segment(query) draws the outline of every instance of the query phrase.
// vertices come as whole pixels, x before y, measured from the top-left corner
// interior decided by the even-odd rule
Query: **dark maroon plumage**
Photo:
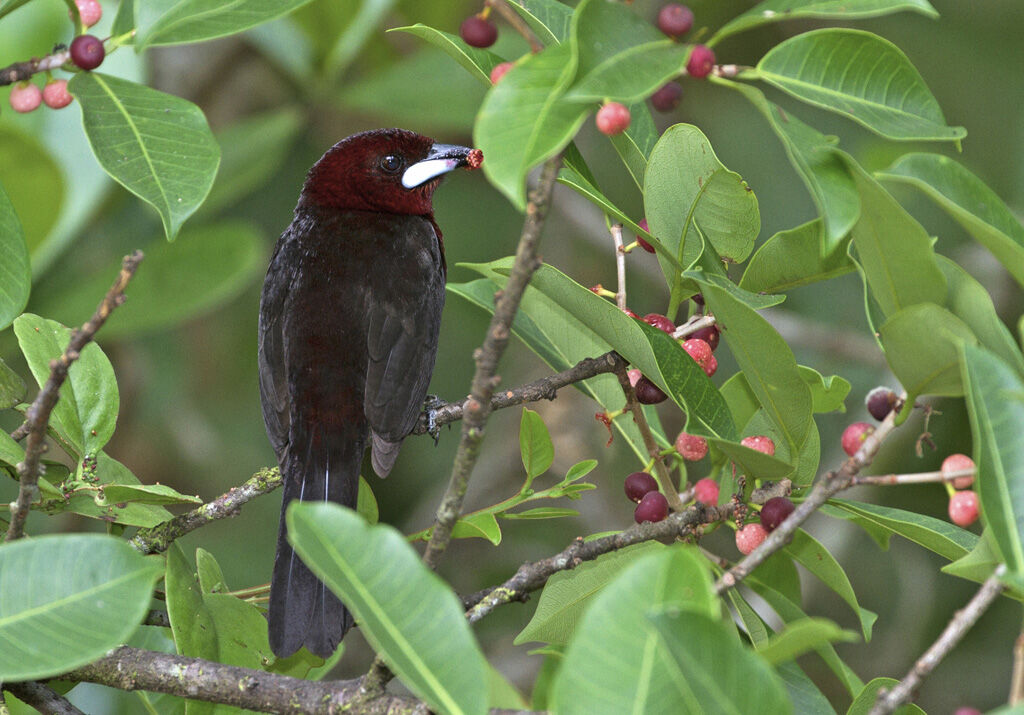
[[[269,638],[274,654],[286,657],[304,645],[313,653],[327,658],[353,623],[350,612],[301,562],[285,538],[284,511],[292,500],[328,500],[355,508],[359,474],[366,446],[370,446],[373,469],[382,477],[390,472],[402,441],[412,429],[421,410],[435,360],[444,294],[445,268],[441,233],[433,217],[431,195],[445,172],[466,164],[471,149],[436,144],[426,136],[391,128],[353,135],[333,146],[309,171],[292,222],[277,242],[263,288],[259,324],[259,377],[265,424],[284,478],[284,498],[269,604]]]

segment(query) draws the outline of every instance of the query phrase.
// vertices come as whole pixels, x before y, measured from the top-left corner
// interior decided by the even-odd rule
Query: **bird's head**
[[[427,215],[432,213],[432,195],[444,174],[460,167],[476,168],[482,161],[482,152],[466,147],[436,143],[430,138],[403,129],[381,129],[354,134],[340,141],[327,151],[308,173],[300,201],[342,210],[364,210],[400,214]]]

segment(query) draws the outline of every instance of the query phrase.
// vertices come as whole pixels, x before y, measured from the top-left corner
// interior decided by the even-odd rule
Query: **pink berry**
[[[683,348],[697,363],[710,378],[717,370],[717,360],[714,356],[711,346],[703,340],[696,338],[689,338],[683,344]]]
[[[676,327],[672,321],[662,314],[651,313],[644,316],[642,320],[652,326],[666,333],[671,335],[674,331]]]
[[[98,0],[75,0],[82,23],[86,27],[90,27],[98,22],[102,16],[102,6]]]
[[[705,45],[695,45],[692,50],[688,59],[686,68],[688,74],[692,77],[697,79],[707,77],[713,69],[715,62],[715,56],[713,51]]]
[[[941,471],[944,479],[949,480],[949,474],[955,472],[961,471],[969,469],[974,470],[976,466],[973,460],[966,455],[958,453],[947,456],[941,466]],[[974,475],[969,475],[952,478],[953,486],[957,489],[964,489],[971,486],[974,480]]]
[[[494,66],[490,73],[490,80],[492,84],[497,84],[500,80],[513,66],[513,62],[503,62]]]
[[[664,6],[658,14],[657,25],[660,30],[670,37],[678,37],[687,33],[692,28],[694,21],[694,13],[687,7],[678,3],[669,3]]]
[[[741,445],[771,456],[775,455],[775,444],[769,437],[761,435],[744,437],[741,441]]]
[[[845,453],[852,457],[856,454],[867,437],[871,435],[874,431],[874,427],[866,422],[855,422],[848,426],[841,435],[841,444]]]
[[[59,109],[67,106],[73,99],[67,89],[67,80],[60,79],[48,82],[44,87],[42,91],[42,101],[49,107],[53,109]]]
[[[865,400],[865,404],[868,411],[875,419],[881,421],[891,412],[897,401],[898,397],[894,391],[885,387],[876,387],[868,393]]]
[[[634,368],[627,371],[627,375],[631,386],[635,388],[637,384],[642,377],[642,372],[638,369]]]
[[[708,452],[708,444],[705,438],[696,435],[692,435],[685,432],[680,432],[675,442],[675,449],[686,461],[698,461],[706,456]]]
[[[694,497],[697,501],[707,505],[717,505],[719,499],[720,489],[719,484],[711,478],[702,478],[695,483],[694,488]]]
[[[716,350],[720,340],[720,331],[717,325],[712,325],[694,332],[690,334],[690,338],[702,340],[707,343],[711,347],[712,351]]]
[[[626,130],[630,125],[631,117],[629,109],[623,104],[616,102],[610,102],[605,104],[598,110],[595,120],[598,130],[605,135],[611,136],[620,134]]]
[[[637,401],[643,404],[657,404],[667,399],[667,395],[656,385],[645,376],[642,376],[638,381],[634,387]]]
[[[100,66],[105,56],[105,50],[102,41],[91,35],[81,35],[73,39],[70,46],[70,56],[75,65],[84,70],[91,70]]]
[[[640,247],[647,252],[651,253],[655,253],[655,248],[642,237],[638,235],[637,238],[637,242]]]
[[[958,708],[954,711],[954,715],[982,715],[982,712],[976,708],[964,706]]]
[[[683,94],[683,90],[681,86],[674,82],[669,82],[657,90],[650,98],[652,106],[660,112],[670,112],[678,105],[681,100]]]
[[[639,503],[647,493],[658,491],[658,486],[656,481],[649,473],[641,471],[642,472],[635,472],[627,476],[624,482],[624,489],[627,497],[632,501]]]
[[[762,525],[758,523],[749,523],[737,531],[735,538],[737,548],[742,554],[747,555],[756,549],[767,537],[768,533]]]
[[[26,81],[14,86],[11,90],[9,97],[9,101],[12,108],[19,113],[27,113],[35,110],[40,104],[42,100],[42,92],[36,84]]]
[[[460,27],[460,35],[465,42],[471,46],[479,48],[486,48],[491,46],[496,42],[498,34],[497,27],[488,20],[478,15],[472,15],[464,20]]]
[[[646,219],[647,218],[643,218],[638,222],[638,226],[648,233],[650,233],[649,225]]]
[[[773,497],[766,502],[762,507],[760,514],[761,525],[769,532],[773,531],[776,528],[795,510],[795,506],[792,501],[785,497]]]
[[[656,523],[665,519],[668,515],[668,503],[666,497],[657,491],[652,491],[643,496],[634,513],[634,518],[637,523],[652,522]]]
[[[966,527],[973,523],[977,520],[979,511],[979,504],[977,494],[971,490],[965,490],[954,493],[950,499],[948,510],[949,516],[951,521],[961,527]]]

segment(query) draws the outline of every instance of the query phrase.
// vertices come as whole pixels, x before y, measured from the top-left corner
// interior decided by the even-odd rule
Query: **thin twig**
[[[1022,632],[1016,640],[1013,652],[1014,656],[1010,690],[1007,703],[1011,706],[1015,706],[1024,701],[1024,632]]]
[[[851,486],[858,486],[869,485],[880,486],[946,482],[965,477],[973,477],[975,473],[974,467],[949,472],[935,471],[914,473],[864,476],[855,476],[851,482]]]
[[[26,421],[29,425],[24,460],[17,467],[19,478],[19,491],[17,499],[11,506],[12,516],[5,539],[9,542],[21,538],[32,502],[37,498],[41,456],[46,449],[45,440],[50,415],[59,398],[59,391],[68,374],[71,366],[104,323],[112,311],[127,299],[123,292],[143,258],[142,251],[136,251],[129,256],[124,257],[120,273],[90,319],[80,328],[73,331],[68,346],[60,357],[50,362],[50,376],[26,412]]]
[[[0,69],[0,87],[29,79],[36,73],[57,69],[71,60],[69,49],[59,46],[53,53],[41,58],[33,58],[27,61],[17,62]]]
[[[610,232],[612,236],[615,249],[615,254],[617,278],[616,303],[619,309],[625,311],[627,307],[626,298],[626,287],[625,254],[622,232],[623,227],[621,223],[615,223],[610,228]]]
[[[86,715],[64,697],[42,683],[28,681],[16,683],[4,683],[3,688],[28,705],[34,708],[44,715]]]
[[[1000,578],[1006,571],[1006,565],[1001,563],[966,606],[957,612],[938,638],[916,662],[904,678],[895,686],[889,689],[880,690],[875,703],[869,715],[887,715],[910,701],[924,680],[944,658],[960,641],[1005,588]]]
[[[477,460],[485,424],[490,413],[490,401],[497,383],[496,374],[497,364],[509,340],[511,324],[529,280],[541,264],[537,248],[555,182],[561,162],[561,156],[557,155],[545,162],[538,184],[532,193],[526,208],[526,217],[512,269],[504,289],[496,295],[494,314],[482,347],[475,352],[476,368],[470,396],[465,403],[461,438],[447,489],[438,510],[434,527],[422,561],[431,568],[435,568],[450,540],[452,529],[459,516],[471,474]]]

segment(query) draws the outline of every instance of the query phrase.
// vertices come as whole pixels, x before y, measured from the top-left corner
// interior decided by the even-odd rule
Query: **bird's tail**
[[[332,501],[355,509],[358,491],[358,479],[364,445],[361,440],[347,441],[340,445],[327,445],[323,439],[310,439],[305,449],[291,449],[297,445],[293,440],[282,468],[284,480],[284,496],[269,601],[269,643],[277,657],[287,657],[304,645],[312,653],[327,659],[333,653],[353,622],[352,616],[342,603],[308,568],[293,550],[286,538],[285,510],[292,501]]]

